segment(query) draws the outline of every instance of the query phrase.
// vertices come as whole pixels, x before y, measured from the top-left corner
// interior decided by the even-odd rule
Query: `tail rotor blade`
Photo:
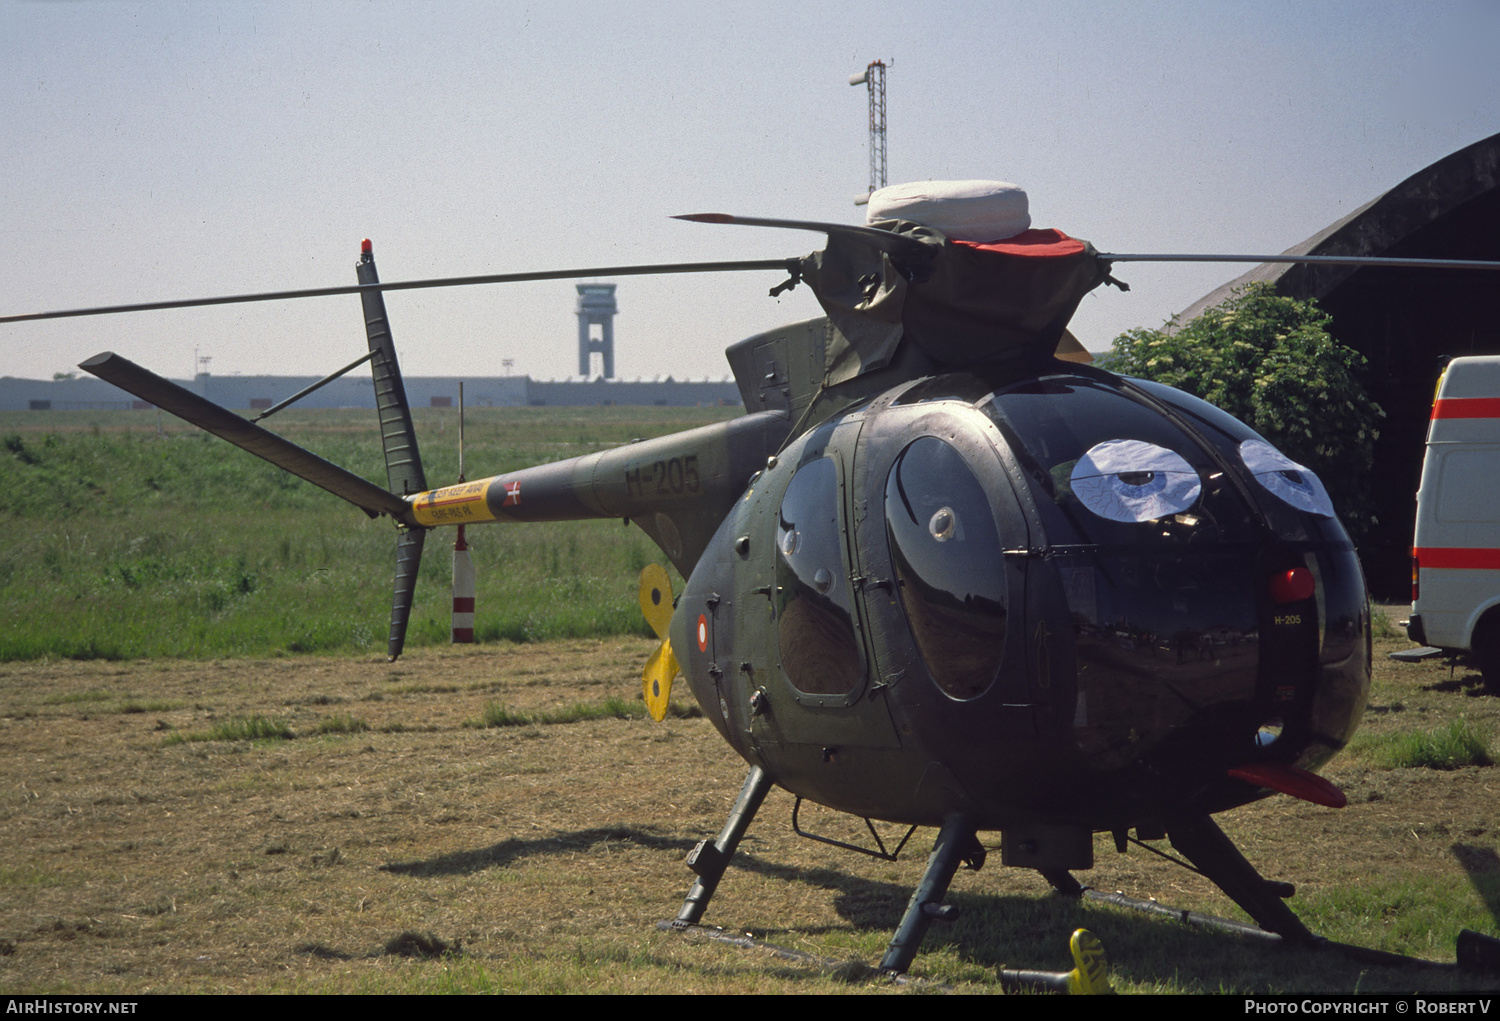
[[[391,493],[401,495],[424,492],[427,488],[413,424],[382,295],[378,289],[361,291],[369,348],[374,356],[371,361],[382,441]],[[360,285],[373,285],[379,282],[370,241],[363,242],[361,258],[356,268]]]
[[[388,659],[393,662],[398,658],[403,649],[427,529],[415,528],[400,532],[398,537],[394,588],[388,645]]]

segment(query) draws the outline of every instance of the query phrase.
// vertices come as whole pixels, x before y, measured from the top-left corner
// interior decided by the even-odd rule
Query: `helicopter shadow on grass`
[[[1100,939],[1108,954],[1112,979],[1144,991],[1153,990],[1227,994],[1494,989],[1495,976],[1463,976],[1447,967],[1389,967],[1353,960],[1332,950],[1316,951],[1276,940],[1205,928],[1052,892],[1041,885],[1035,895],[954,892],[945,900],[961,910],[957,920],[932,924],[914,966],[920,975],[923,957],[948,956],[964,965],[989,971],[1001,969],[1060,972],[1073,967],[1067,944],[1073,930],[1087,929]],[[842,876],[834,907],[854,927],[888,934],[897,926],[909,889]],[[757,933],[773,943],[780,936],[819,935],[809,930],[780,929]],[[830,885],[826,870],[812,870],[805,879]]]
[[[1126,909],[1055,895],[977,895],[953,898],[965,913],[949,932],[933,927],[924,950],[930,954],[950,945],[962,959],[988,967],[1064,971],[1071,965],[1066,946],[1070,932],[1083,927],[1096,935],[1107,950],[1112,978],[1149,990],[1231,994],[1309,992],[1445,991],[1464,988],[1492,988],[1487,979],[1460,975],[1447,966],[1385,966],[1354,960],[1331,949],[1318,950],[1279,941],[1194,926],[1170,918],[1148,916]]]
[[[962,910],[957,920],[933,924],[917,960],[943,952],[965,964],[987,970],[1002,968],[1066,971],[1071,965],[1066,942],[1074,929],[1087,928],[1101,939],[1110,955],[1112,975],[1149,987],[1168,982],[1180,990],[1211,992],[1370,988],[1369,973],[1387,971],[1347,961],[1332,954],[1308,954],[1295,947],[1199,928],[1051,893],[1040,882],[1036,896],[952,891],[948,900]],[[462,875],[506,867],[531,857],[585,852],[613,844],[631,844],[654,851],[685,855],[697,841],[627,825],[562,832],[533,839],[511,838],[485,848],[452,852],[421,860],[384,864],[381,871],[419,878]],[[834,911],[860,933],[891,933],[898,926],[912,886],[870,879],[825,866],[807,867],[769,861],[743,849],[731,862],[730,870],[832,891]],[[846,926],[793,927],[758,925],[754,917],[713,918],[713,924],[728,924],[772,943],[848,931]],[[1408,972],[1390,970],[1385,981],[1394,987],[1411,980]],[[663,891],[668,902],[680,891]]]
[[[945,901],[961,909],[957,920],[932,924],[915,964],[920,974],[924,957],[946,953],[966,965],[986,970],[1011,969],[1058,972],[1072,968],[1067,942],[1074,929],[1086,928],[1101,939],[1109,955],[1112,976],[1148,987],[1169,983],[1176,989],[1194,992],[1257,992],[1312,988],[1349,991],[1358,988],[1363,974],[1373,970],[1328,953],[1309,955],[1301,948],[1147,916],[1051,892],[1040,880],[1037,894],[987,894],[954,890]],[[888,934],[896,929],[912,890],[909,886],[865,879],[827,868],[804,869],[747,861],[745,869],[834,890],[834,910],[858,931]],[[835,933],[841,928],[750,927],[752,934],[769,942]],[[1404,973],[1392,969],[1388,982],[1400,986]]]
[[[1465,872],[1495,923],[1500,930],[1500,856],[1493,847],[1456,843],[1449,849]]]
[[[532,839],[510,838],[486,848],[450,852],[422,860],[388,863],[378,867],[380,871],[418,877],[461,875],[508,866],[526,858],[587,851],[608,845],[633,844],[653,851],[674,852],[684,857],[699,842],[693,838],[665,835],[648,828],[613,826],[562,832]],[[863,880],[825,867],[807,868],[764,860],[742,849],[730,861],[730,871],[749,872],[771,878],[839,890],[851,905],[863,905],[867,899],[870,906],[852,908],[851,919],[865,928],[895,928],[911,890],[900,885]],[[682,892],[686,892],[691,876],[684,868]]]
[[[697,842],[688,838],[664,836],[644,829],[616,826],[570,831],[533,839],[510,838],[487,848],[446,853],[425,860],[389,863],[379,866],[380,870],[397,874],[420,877],[463,875],[506,866],[533,856],[580,852],[609,844],[628,843],[658,851],[676,851],[685,856]]]

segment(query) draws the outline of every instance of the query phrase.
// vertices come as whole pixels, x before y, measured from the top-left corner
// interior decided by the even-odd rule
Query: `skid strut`
[[[960,864],[967,861],[974,870],[983,864],[984,852],[976,839],[976,830],[963,814],[953,814],[944,821],[920,882],[914,891],[898,928],[880,965],[881,970],[890,973],[903,973],[908,970],[933,918],[952,919],[958,910],[941,902]]]
[[[687,895],[674,924],[684,926],[699,923],[733,854],[772,785],[764,770],[754,765],[748,773],[739,795],[719,836],[713,842],[701,841],[688,856],[687,864],[699,877]]]
[[[1290,943],[1312,943],[1317,939],[1282,900],[1295,892],[1290,885],[1264,879],[1210,817],[1203,816],[1179,821],[1167,827],[1167,834],[1172,846],[1186,857],[1200,872],[1217,885],[1264,930],[1277,934]]]

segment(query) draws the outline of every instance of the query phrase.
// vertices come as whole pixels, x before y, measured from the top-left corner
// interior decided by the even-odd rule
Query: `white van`
[[[1419,492],[1413,550],[1413,602],[1408,634],[1413,641],[1451,653],[1466,653],[1489,678],[1500,679],[1500,356],[1454,358],[1440,378],[1431,416]]]

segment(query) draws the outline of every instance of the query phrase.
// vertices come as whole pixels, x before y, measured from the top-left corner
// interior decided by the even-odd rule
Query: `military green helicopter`
[[[802,259],[577,270],[381,284],[366,240],[355,286],[8,317],[2,321],[358,291],[363,302],[369,345],[372,366],[390,487],[385,490],[116,355],[104,352],[79,366],[399,526],[389,656],[400,655],[424,538],[434,526],[619,517],[640,526],[688,581],[674,602],[663,570],[642,574],[640,602],[663,640],[643,677],[647,705],[659,720],[679,671],[710,721],[750,766],[724,830],[688,856],[696,878],[673,924],[696,925],[770,787],[869,821],[938,827],[936,844],[880,968],[907,972],[930,923],[954,913],[942,901],[956,870],[985,863],[978,832],[999,831],[1002,863],[1035,870],[1064,894],[1083,890],[1071,872],[1092,867],[1094,833],[1167,841],[1268,931],[1298,943],[1315,938],[1284,902],[1291,886],[1264,880],[1212,820],[1215,813],[1278,793],[1339,806],[1344,795],[1314,772],[1351,739],[1370,687],[1371,626],[1361,566],[1319,479],[1225,412],[1184,393],[1057,357],[1072,313],[1118,262],[1171,256],[1110,255],[1056,231],[1031,228],[1023,190],[990,181],[893,187],[871,197],[868,227],[697,214],[687,220],[823,232],[827,247]],[[381,291],[515,280],[728,269],[779,270],[814,292],[826,315],[739,341],[726,350],[747,414],[731,421],[460,485],[430,489],[423,472]]]

